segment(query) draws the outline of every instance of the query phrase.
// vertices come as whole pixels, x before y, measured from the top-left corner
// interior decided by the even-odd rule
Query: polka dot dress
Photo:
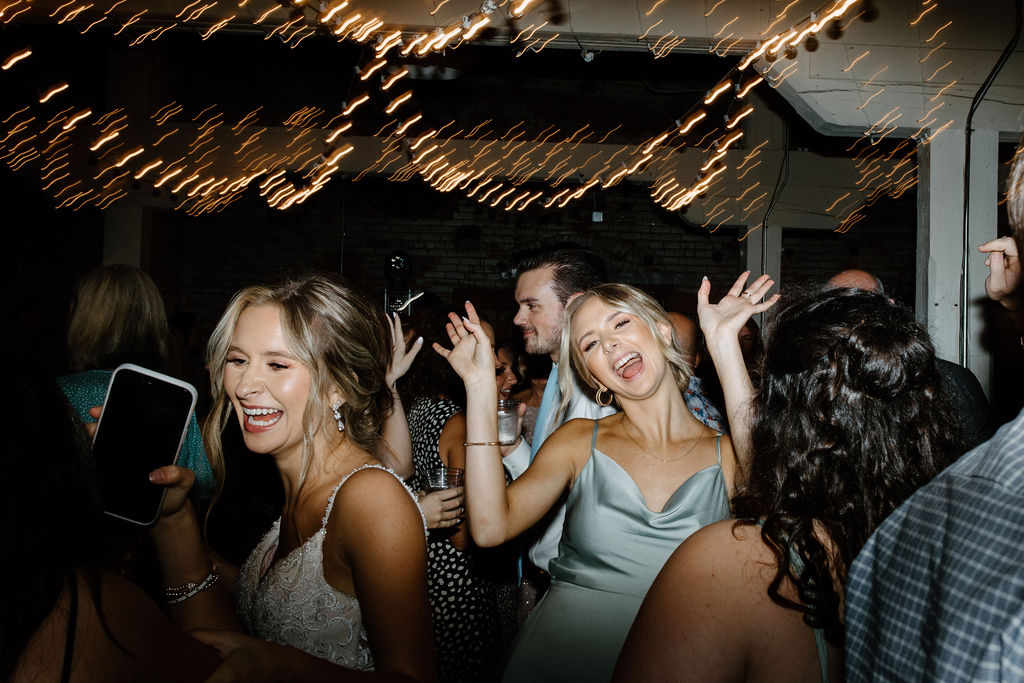
[[[428,543],[428,593],[438,654],[439,678],[442,683],[467,682],[477,683],[496,679],[500,672],[496,670],[515,632],[515,548],[484,549],[473,547],[461,552],[452,545],[445,530],[433,530]],[[425,471],[442,465],[438,450],[439,437],[444,425],[461,409],[451,401],[421,398],[415,402],[407,417],[413,442],[413,457],[416,473],[412,488],[425,491]]]

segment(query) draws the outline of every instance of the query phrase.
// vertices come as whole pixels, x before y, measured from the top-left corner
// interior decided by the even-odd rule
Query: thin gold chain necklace
[[[683,459],[692,453],[703,434],[706,426],[702,424],[700,433],[693,439],[693,444],[683,455],[668,459],[657,456],[652,453],[634,438],[628,429],[626,424],[630,419],[624,414],[622,421],[623,430],[631,442],[644,454],[656,460],[667,463],[675,462]]]

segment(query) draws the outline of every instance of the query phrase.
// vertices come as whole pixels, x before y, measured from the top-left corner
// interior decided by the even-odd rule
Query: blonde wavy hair
[[[336,276],[318,274],[290,280],[278,285],[248,287],[235,294],[210,337],[207,354],[214,406],[204,428],[204,442],[217,482],[216,500],[223,489],[225,473],[221,435],[234,410],[223,386],[223,373],[236,323],[244,310],[256,306],[273,306],[280,310],[282,330],[288,348],[311,373],[311,389],[303,415],[303,459],[298,488],[302,486],[313,456],[313,437],[320,428],[337,439],[347,439],[368,452],[372,452],[380,436],[382,426],[393,405],[392,394],[386,385],[385,376],[391,353],[390,340],[381,312],[363,295]],[[331,391],[338,391],[345,400],[340,409],[345,428],[341,434],[337,431],[330,401]]]
[[[560,360],[570,359],[569,363],[560,363],[558,371],[558,381],[563,396],[558,414],[563,416],[572,397],[574,387],[573,372],[575,372],[584,385],[596,392],[599,386],[587,367],[582,352],[574,341],[572,333],[572,325],[576,314],[585,302],[595,299],[614,310],[632,315],[645,324],[660,347],[681,392],[687,388],[692,374],[692,370],[681,352],[673,331],[668,342],[662,334],[661,325],[673,330],[669,317],[663,307],[649,295],[636,287],[620,283],[607,283],[589,289],[568,303],[563,320],[560,354]]]
[[[169,328],[164,303],[159,290],[148,274],[136,267],[124,264],[112,264],[98,267],[86,274],[78,281],[68,320],[67,339],[69,371],[76,372],[93,369],[111,369],[125,362],[131,362],[165,372],[169,354]]]

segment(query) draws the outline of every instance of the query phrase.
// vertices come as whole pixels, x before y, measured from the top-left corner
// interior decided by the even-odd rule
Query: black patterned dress
[[[480,549],[475,546],[461,552],[448,540],[451,534],[447,529],[430,531],[428,546],[428,594],[437,648],[440,681],[444,683],[465,682],[478,683],[497,679],[500,673],[497,669],[515,632],[515,548]],[[461,408],[447,399],[418,398],[407,415],[413,446],[413,457],[416,473],[411,486],[416,490],[425,490],[424,473],[431,468],[442,466],[438,446],[442,428]]]

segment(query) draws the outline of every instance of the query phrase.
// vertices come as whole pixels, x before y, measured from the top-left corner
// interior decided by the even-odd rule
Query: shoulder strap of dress
[[[594,424],[593,428],[591,449],[593,454],[596,447],[596,439],[598,432],[598,421],[594,419]]]
[[[721,466],[722,460],[721,443],[721,439],[724,433],[720,431],[717,434],[716,443],[717,459],[719,466]]]
[[[77,573],[73,572],[70,579],[70,603],[65,643],[64,656],[61,677],[61,683],[67,683],[70,679],[77,621],[78,600]]]
[[[813,629],[821,674],[822,683],[829,683],[829,666],[828,651],[823,629],[817,628]]]
[[[322,529],[326,529],[327,524],[337,495],[340,489],[349,478],[358,472],[368,468],[379,469],[389,473],[394,476],[403,487],[413,500],[420,514],[424,528],[424,533],[428,534],[426,519],[419,501],[414,493],[394,471],[378,463],[369,463],[358,467],[342,478],[332,491],[327,504],[322,522]]]
[[[823,629],[819,628],[812,628],[813,632],[817,654],[819,662],[822,683],[829,683],[830,679],[829,674],[829,662],[827,645]],[[795,548],[791,547],[789,552],[791,564],[798,574],[803,572],[804,566],[803,562]],[[764,522],[763,518],[757,520],[758,527],[763,527]]]

